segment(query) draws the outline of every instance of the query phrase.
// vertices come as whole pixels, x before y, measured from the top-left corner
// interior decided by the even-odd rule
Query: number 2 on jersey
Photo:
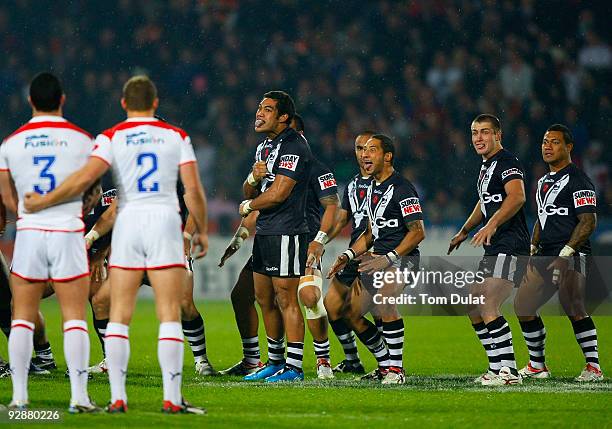
[[[49,171],[50,168],[55,161],[56,156],[33,156],[33,164],[37,166],[42,164],[42,168],[39,175],[40,178],[48,180],[47,186],[43,188],[42,183],[34,184],[34,191],[38,193],[43,195],[47,193],[52,191],[55,187],[56,183],[55,176],[51,173]]]
[[[152,153],[142,153],[138,155],[137,161],[137,165],[148,169],[138,179],[138,192],[159,192],[159,182],[145,183],[145,182],[151,175],[157,171],[158,166],[158,162],[156,154]]]

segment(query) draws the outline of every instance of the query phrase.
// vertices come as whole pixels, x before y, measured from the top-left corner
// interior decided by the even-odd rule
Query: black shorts
[[[254,257],[250,256],[242,270],[243,271],[248,271],[253,272],[253,261],[252,263],[253,258]]]
[[[549,256],[535,255],[530,258],[529,264],[537,270],[547,284],[551,284],[552,280],[552,271],[547,268],[559,255]],[[586,277],[587,271],[587,255],[583,253],[576,253],[568,258],[568,271],[574,271]]]
[[[478,271],[481,272],[484,278],[497,278],[510,281],[517,287],[519,286],[522,279],[526,272],[529,257],[524,255],[511,255],[503,253],[492,255],[484,255],[478,266]]]
[[[344,285],[348,287],[351,287],[356,278],[360,277],[360,273],[358,271],[359,262],[355,260],[350,260],[346,265],[343,270],[335,274],[335,278]]]
[[[296,235],[262,235],[256,234],[253,245],[252,262],[253,271],[257,273],[272,277],[281,277],[290,278],[304,276],[307,255],[308,241],[308,233]]]

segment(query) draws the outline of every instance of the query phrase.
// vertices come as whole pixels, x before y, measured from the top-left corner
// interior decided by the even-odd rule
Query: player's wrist
[[[183,234],[184,239],[185,239],[191,242],[193,238],[193,235],[189,233],[186,231],[184,231]]]
[[[329,240],[327,233],[324,232],[319,230],[316,235],[313,241],[317,242],[324,246]]]
[[[385,255],[391,264],[392,264],[397,261],[400,257],[400,255],[394,250],[392,250]]]
[[[261,179],[256,179],[253,174],[253,172],[250,172],[247,178],[247,182],[250,186],[255,187],[260,183]]]
[[[341,254],[342,257],[342,255],[346,256],[348,262],[354,259],[356,255],[355,251],[352,249],[350,248],[346,250]]]
[[[565,245],[562,249],[559,254],[560,257],[569,257],[573,255],[574,255],[575,251],[571,246],[567,245]]]
[[[84,237],[87,241],[94,242],[100,238],[100,235],[95,229],[91,229]]]

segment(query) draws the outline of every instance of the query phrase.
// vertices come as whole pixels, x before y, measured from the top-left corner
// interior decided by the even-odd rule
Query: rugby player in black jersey
[[[418,245],[425,237],[422,210],[418,195],[413,185],[393,168],[395,149],[392,141],[387,135],[375,134],[367,142],[362,155],[364,170],[373,178],[366,195],[366,206],[368,213],[368,225],[366,230],[345,252],[338,256],[328,275],[328,279],[347,265],[347,263],[360,256],[359,272],[369,275],[400,269],[417,269],[419,254]],[[365,319],[363,310],[356,314],[351,314],[349,320],[353,329],[366,344],[377,359],[384,375],[382,384],[403,384],[405,380],[403,360],[404,323],[395,305],[383,298],[398,296],[406,285],[402,282],[392,281],[377,289],[368,278],[364,278],[364,293],[368,293],[377,306],[383,322],[384,343],[375,326]],[[380,295],[381,301],[376,303],[376,295]]]
[[[477,153],[483,160],[477,184],[479,200],[461,230],[451,239],[448,254],[459,247],[462,242],[468,238],[468,233],[482,223],[482,228],[475,234],[471,242],[475,246],[483,246],[485,252],[478,268],[484,278],[484,282],[475,284],[471,293],[484,296],[484,303],[471,310],[469,314],[473,327],[487,353],[490,369],[474,381],[486,385],[505,385],[522,383],[522,379],[517,370],[510,328],[500,309],[512,292],[514,285],[520,283],[526,264],[526,257],[529,253],[529,239],[523,207],[526,200],[524,185],[524,171],[517,158],[501,146],[502,132],[499,119],[493,115],[481,114],[476,117],[471,125],[472,143]]]
[[[531,240],[531,257],[528,271],[515,298],[515,308],[529,352],[529,362],[520,372],[523,377],[543,379],[550,375],[545,363],[545,348],[546,330],[537,310],[558,290],[560,303],[572,324],[575,336],[586,360],[586,366],[576,380],[582,382],[601,381],[603,376],[599,362],[597,333],[594,322],[587,313],[584,299],[586,282],[586,257],[592,253],[589,238],[596,228],[596,195],[594,186],[589,177],[572,162],[571,157],[574,141],[571,131],[564,125],[554,124],[547,129],[541,147],[543,160],[549,165],[549,173],[539,179],[536,194],[538,213]]]
[[[283,324],[287,339],[287,362],[269,357],[268,364],[260,370],[245,377],[246,380],[265,380],[269,382],[303,380],[302,362],[303,358],[304,320],[298,301],[297,292],[300,277],[305,274],[309,233],[306,215],[306,205],[312,160],[312,154],[306,140],[289,125],[295,113],[295,106],[290,96],[282,91],[271,91],[265,94],[257,109],[255,121],[255,131],[267,135],[266,139],[257,146],[255,168],[265,162],[267,174],[262,178],[256,178],[252,172],[244,183],[243,190],[247,199],[240,204],[239,213],[244,217],[256,209],[260,212],[256,222],[256,233],[253,246],[253,273],[256,298],[261,308],[267,335],[280,352],[283,347]]]

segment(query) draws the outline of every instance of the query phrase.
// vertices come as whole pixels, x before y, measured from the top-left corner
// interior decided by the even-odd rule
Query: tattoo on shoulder
[[[413,231],[422,230],[423,228],[422,222],[419,220],[414,220],[416,221],[412,221],[406,224],[406,226],[409,231]]]
[[[331,195],[324,197],[320,198],[319,200],[324,207],[329,206],[327,205],[339,204],[339,199],[336,193],[335,195]]]

